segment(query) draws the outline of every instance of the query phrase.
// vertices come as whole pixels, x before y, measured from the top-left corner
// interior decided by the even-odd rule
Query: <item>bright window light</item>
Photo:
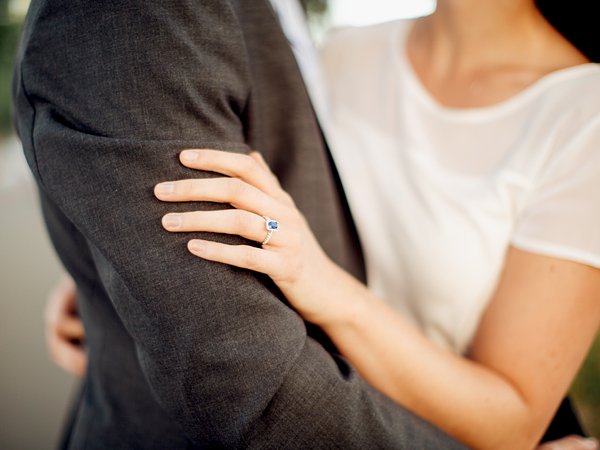
[[[396,19],[417,17],[427,15],[433,12],[436,4],[436,0],[370,0],[366,1],[348,0],[330,0],[330,18],[332,26],[338,26],[351,25],[355,26],[366,25],[394,20]]]

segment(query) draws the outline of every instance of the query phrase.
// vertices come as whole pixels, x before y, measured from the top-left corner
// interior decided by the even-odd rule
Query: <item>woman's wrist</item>
[[[364,285],[328,258],[319,268],[319,280],[314,284],[321,307],[311,322],[325,329],[338,328],[353,328],[357,326],[366,313],[369,307],[368,298],[370,294]]]

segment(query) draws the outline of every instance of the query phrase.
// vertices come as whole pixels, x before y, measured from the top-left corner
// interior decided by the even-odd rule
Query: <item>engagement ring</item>
[[[265,219],[265,224],[267,232],[267,234],[261,245],[267,245],[270,240],[274,232],[279,230],[279,222],[270,218],[266,216],[263,216],[264,221]]]

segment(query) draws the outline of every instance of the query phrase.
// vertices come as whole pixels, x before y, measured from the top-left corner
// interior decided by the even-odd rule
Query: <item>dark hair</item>
[[[545,17],[556,29],[588,58],[594,62],[600,62],[600,27],[598,23],[596,9],[598,6],[597,2],[593,0],[536,0],[536,5]]]

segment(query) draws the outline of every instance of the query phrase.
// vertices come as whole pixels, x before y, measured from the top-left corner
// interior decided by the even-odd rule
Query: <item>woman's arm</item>
[[[338,274],[337,278],[347,277],[347,282],[335,284],[344,289],[331,290],[330,295],[346,296],[353,311],[336,321],[321,324],[341,351],[367,380],[392,398],[468,445],[477,448],[533,448],[547,427],[561,399],[568,389],[593,339],[600,322],[600,271],[579,264],[529,253],[511,247],[508,253],[502,278],[482,321],[467,359],[435,347],[422,334],[382,301],[376,299],[361,285],[344,274]]]
[[[600,271],[581,264],[534,254],[511,248],[508,252],[502,277],[483,319],[467,359],[434,346],[413,326],[325,256],[292,202],[258,158],[253,159],[201,150],[193,162],[181,160],[189,167],[215,171],[238,178],[174,182],[170,198],[158,197],[167,201],[199,200],[228,203],[238,209],[164,216],[163,223],[169,231],[208,231],[241,235],[253,241],[262,242],[266,233],[263,215],[278,219],[280,227],[267,246],[230,246],[209,241],[190,240],[189,251],[203,258],[263,272],[271,276],[297,310],[308,320],[322,327],[367,381],[392,398],[470,446],[478,448],[526,449],[535,447],[589,348],[600,323]]]

